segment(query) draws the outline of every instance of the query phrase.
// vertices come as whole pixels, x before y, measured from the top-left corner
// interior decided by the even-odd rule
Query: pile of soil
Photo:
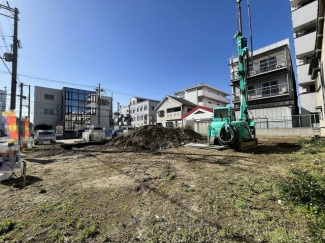
[[[201,142],[205,141],[203,136],[190,129],[172,128],[167,128],[155,126],[142,126],[131,133],[127,135],[116,138],[110,141],[105,145],[108,147],[118,147],[127,150],[159,150],[167,148],[177,147],[192,142]]]

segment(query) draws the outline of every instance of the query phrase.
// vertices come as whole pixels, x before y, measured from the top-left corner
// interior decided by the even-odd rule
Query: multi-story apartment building
[[[0,112],[4,111],[6,110],[6,106],[7,92],[6,87],[5,90],[0,90]]]
[[[122,121],[123,125],[129,125],[130,122],[133,127],[138,127],[144,125],[155,125],[156,123],[156,113],[155,108],[159,103],[159,101],[142,98],[136,97],[132,97],[129,101],[129,102],[128,106],[122,107],[121,110],[121,116],[122,114],[124,119]]]
[[[4,127],[2,123],[1,124],[2,118],[2,112],[6,110],[6,106],[7,92],[6,87],[5,90],[0,90],[0,135],[1,137],[4,132]]]
[[[64,132],[63,135],[65,138],[74,137],[77,135],[76,131],[81,130],[90,125],[100,125],[106,128],[106,129],[110,127],[112,123],[112,97],[101,96],[101,100],[100,111],[99,109],[98,94],[94,91],[90,91],[65,87],[62,90],[35,86],[34,95],[34,125],[44,124],[50,125],[55,129],[56,125],[63,125]],[[98,116],[100,113],[100,119]]]
[[[315,80],[308,75],[309,65],[312,56],[315,52],[315,43],[317,35],[316,33],[318,1],[316,0],[290,0],[291,6],[294,37],[295,48],[296,52],[297,68],[297,72],[299,88],[299,93],[301,110],[301,114],[307,114],[316,113],[315,107],[317,106],[316,93]]]
[[[254,118],[277,117],[291,116],[298,113],[296,84],[291,55],[289,39],[284,40],[254,51],[254,56],[249,61],[249,69],[247,81],[248,85],[248,101],[249,109]],[[240,103],[240,94],[238,74],[238,58],[231,58],[230,62],[231,82],[234,108],[237,116],[239,115]]]
[[[325,47],[324,28],[325,6],[325,0],[318,0],[317,17],[317,27],[316,32],[317,36],[316,40],[314,44],[315,48],[315,52],[311,59],[309,67],[309,71],[310,79],[315,81],[315,86],[317,101],[316,111],[318,112],[319,116],[320,130],[321,136],[325,137],[325,79],[324,75],[325,65],[325,53],[322,48]]]
[[[172,93],[177,97],[180,98],[187,100],[196,105],[210,108],[221,107],[226,106],[232,102],[226,97],[231,95],[227,93],[204,83],[200,84],[186,88],[180,91]]]

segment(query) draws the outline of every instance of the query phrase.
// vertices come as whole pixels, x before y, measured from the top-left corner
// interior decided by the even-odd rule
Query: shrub
[[[7,233],[11,231],[12,229],[13,231],[13,229],[16,224],[16,222],[15,221],[11,219],[7,219],[7,220],[0,224],[0,235],[6,234]]]

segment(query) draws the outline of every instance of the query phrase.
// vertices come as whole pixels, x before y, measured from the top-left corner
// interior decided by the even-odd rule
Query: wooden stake
[[[26,161],[23,161],[23,189],[26,185]]]

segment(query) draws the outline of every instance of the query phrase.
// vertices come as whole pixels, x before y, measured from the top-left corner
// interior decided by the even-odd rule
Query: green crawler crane
[[[241,101],[239,118],[236,120],[235,112],[233,107],[218,107],[213,109],[213,119],[211,124],[207,130],[209,146],[211,139],[214,139],[214,144],[226,145],[240,151],[256,147],[258,144],[258,140],[256,139],[255,122],[248,116],[247,93],[247,76],[249,63],[249,51],[247,45],[247,40],[242,33],[242,29],[241,8],[240,4],[242,0],[236,0],[238,5],[239,23],[239,29],[234,37],[237,42],[238,64],[238,78],[239,78]]]

